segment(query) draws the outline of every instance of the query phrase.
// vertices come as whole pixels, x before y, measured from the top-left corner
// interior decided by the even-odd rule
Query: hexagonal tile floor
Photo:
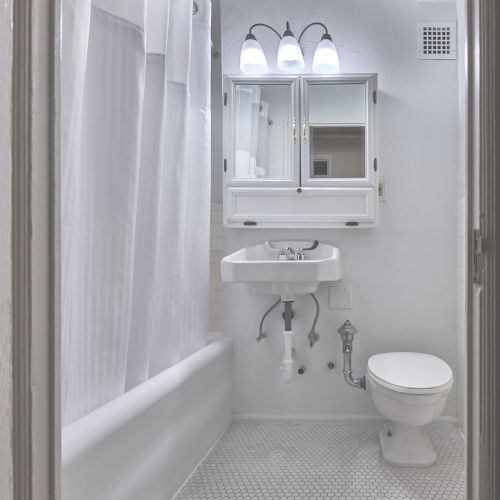
[[[236,499],[253,500],[295,499],[392,500],[465,500],[465,469],[463,437],[455,425],[448,423],[434,423],[427,426],[427,431],[438,455],[438,462],[430,468],[397,468],[384,463],[380,454],[377,433],[381,423],[283,422],[234,422],[176,496],[176,500]]]

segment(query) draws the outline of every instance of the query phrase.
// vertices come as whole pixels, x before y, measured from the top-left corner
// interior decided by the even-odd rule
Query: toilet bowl
[[[440,358],[427,354],[407,352],[395,352],[374,355],[368,360],[367,384],[376,408],[389,420],[382,428],[379,433],[382,456],[387,463],[402,467],[427,467],[435,463],[437,457],[425,432],[422,428],[441,414],[453,385],[453,376],[451,368]]]

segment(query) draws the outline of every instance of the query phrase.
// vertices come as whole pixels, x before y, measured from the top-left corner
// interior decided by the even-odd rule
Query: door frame
[[[496,0],[472,0],[468,6],[468,42],[469,78],[468,105],[469,124],[468,139],[469,144],[468,163],[468,321],[467,363],[468,367],[467,457],[468,498],[472,500],[495,500],[500,493],[500,477],[498,472],[500,464],[500,366],[497,361],[500,354],[500,344],[496,338],[500,329],[500,252],[498,246],[500,242],[500,204],[497,200],[500,187],[500,123],[500,34],[496,28],[500,23],[500,6],[496,5]]]
[[[57,210],[56,184],[58,112],[57,88],[60,0],[24,0],[13,2],[12,97],[12,298],[13,456],[13,493],[15,500],[58,500],[60,479],[59,351],[60,333],[58,322],[58,287],[55,222]],[[496,192],[500,192],[500,152],[496,146],[500,141],[500,36],[494,27],[500,25],[500,7],[495,5],[495,0],[468,0],[469,103],[468,160],[468,254],[468,396],[467,471],[469,500],[493,500],[500,491],[500,475],[496,473],[500,460],[500,427],[499,363],[500,347],[495,334],[500,328],[499,286],[500,278],[500,254],[498,250],[500,236],[500,203],[496,203]],[[474,206],[481,210],[481,233],[484,243],[481,258],[485,269],[479,301],[472,284],[474,269]]]
[[[57,80],[56,75],[56,45],[59,41],[59,2],[55,0],[25,0],[12,2],[12,104],[11,108],[12,194],[11,260],[12,272],[12,422],[13,429],[12,450],[13,479],[12,492],[14,500],[59,500],[60,431],[59,404],[59,328],[57,324],[55,282],[56,248],[54,234],[54,218],[56,211],[55,185],[57,124],[56,103]]]

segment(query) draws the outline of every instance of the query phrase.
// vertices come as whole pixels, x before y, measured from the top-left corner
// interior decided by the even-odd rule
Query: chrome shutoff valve
[[[348,319],[346,320],[342,326],[338,329],[343,345],[343,352],[344,362],[343,373],[345,381],[351,386],[362,389],[366,389],[366,377],[354,378],[352,372],[351,360],[353,349],[353,342],[354,336],[357,330]]]
[[[341,336],[342,341],[343,345],[343,353],[348,353],[352,352],[352,347],[354,336],[357,330],[354,326],[350,321],[351,320],[346,320],[342,326],[338,330],[338,332]]]

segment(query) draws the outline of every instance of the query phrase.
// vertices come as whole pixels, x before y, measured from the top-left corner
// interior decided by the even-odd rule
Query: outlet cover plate
[[[339,310],[352,309],[352,286],[329,286],[329,308],[333,310]]]

